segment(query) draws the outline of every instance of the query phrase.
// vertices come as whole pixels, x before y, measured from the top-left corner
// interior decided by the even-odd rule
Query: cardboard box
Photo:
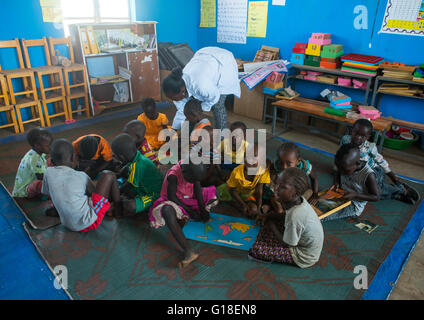
[[[241,98],[234,98],[234,113],[254,119],[262,121],[263,117],[263,112],[264,96],[262,92],[263,88],[262,84],[259,84],[251,90],[248,89],[244,82],[240,83],[241,89]]]

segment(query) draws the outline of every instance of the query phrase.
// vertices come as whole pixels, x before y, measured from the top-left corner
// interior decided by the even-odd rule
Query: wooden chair
[[[51,123],[50,119],[55,117],[64,116],[66,120],[71,119],[65,97],[64,80],[63,82],[62,68],[58,66],[51,66],[51,59],[47,43],[47,39],[44,37],[41,39],[29,40],[21,39],[22,43],[22,48],[27,68],[33,71],[38,81],[38,89],[42,105],[47,126],[50,127]],[[28,47],[43,47],[44,49],[45,57],[47,65],[38,67],[32,67],[28,50]],[[55,114],[50,114],[46,104],[53,103],[55,111]],[[48,77],[49,81],[49,86],[45,87],[43,77]]]
[[[13,39],[15,40],[0,41],[0,48],[15,48],[19,63],[19,68],[13,69],[1,70],[0,73],[5,77],[10,98],[10,104],[13,105],[17,115],[18,124],[20,132],[24,133],[24,124],[37,121],[40,122],[41,127],[45,126],[40,103],[38,98],[33,71],[26,69],[25,68],[20,44],[18,39]],[[24,87],[23,91],[15,92],[12,83],[13,79],[21,79]],[[31,109],[32,118],[23,122],[21,113],[22,109],[30,107]]]
[[[0,112],[5,112],[7,117],[8,123],[0,125],[1,130],[3,128],[13,127],[15,132],[15,133],[19,133],[19,128],[16,117],[14,107],[11,105],[9,103],[8,93],[6,81],[4,76],[0,74]],[[0,70],[1,72],[1,67]]]
[[[55,55],[55,45],[66,45],[68,49],[69,58],[71,62],[71,65],[66,67],[62,65],[62,71],[63,69],[67,104],[68,104],[69,115],[72,119],[72,114],[85,111],[87,117],[90,117],[90,105],[88,97],[87,76],[85,65],[81,64],[75,63],[74,55],[71,38],[55,38],[49,37],[49,43],[50,53],[52,56]],[[85,102],[81,109],[72,110],[71,101],[75,99],[77,104],[80,100],[81,101]],[[72,84],[70,81],[70,75],[72,79]]]

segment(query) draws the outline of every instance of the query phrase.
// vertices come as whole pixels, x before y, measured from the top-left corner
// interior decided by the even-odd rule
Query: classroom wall
[[[262,45],[274,46],[280,48],[280,58],[289,59],[295,42],[307,42],[312,32],[318,32],[331,33],[333,43],[343,44],[345,53],[359,53],[380,56],[389,61],[402,62],[406,64],[424,64],[424,37],[378,33],[381,27],[387,0],[365,0],[286,0],[286,6],[274,6],[270,0],[268,10],[267,38],[255,38],[247,37],[247,44],[233,44],[217,43],[217,28],[198,28],[198,47],[217,46],[228,49],[238,58],[251,61]],[[384,116],[390,116],[409,121],[424,123],[424,104],[422,100],[390,96],[382,97],[381,108]],[[356,5],[364,5],[368,10],[368,30],[355,30],[354,25],[354,19],[357,15],[353,11]],[[312,98],[318,97],[319,92],[329,86],[299,81],[297,89],[304,96]],[[350,95],[357,101],[363,101],[363,92],[356,90],[339,88],[337,89]],[[373,36],[371,41],[371,36],[374,18],[377,13]],[[377,2],[380,3],[377,11]]]
[[[158,21],[157,30],[158,42],[188,43],[188,44],[195,52],[198,48],[198,27],[200,19],[200,0],[135,0],[136,14],[137,21],[150,20]]]

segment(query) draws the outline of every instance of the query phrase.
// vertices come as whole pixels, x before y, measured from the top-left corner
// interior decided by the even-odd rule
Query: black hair
[[[57,139],[52,143],[50,156],[53,163],[53,164],[57,165],[61,165],[63,162],[71,160],[72,156],[74,153],[74,149],[72,144],[69,140],[61,138],[62,139]]]
[[[308,178],[305,172],[301,169],[295,167],[291,167],[286,169],[279,174],[279,178],[288,179],[295,189],[298,196],[302,196],[309,188],[309,183]]]
[[[137,150],[135,142],[131,137],[131,136],[125,133],[122,133],[115,137],[112,142],[111,146],[113,153],[124,156],[127,159],[133,159],[135,155],[137,152]]]
[[[85,136],[80,142],[80,146],[79,144],[81,158],[87,160],[91,159],[96,153],[98,148],[99,142],[99,138],[96,136]]]
[[[125,134],[126,133],[138,130],[142,130],[144,132],[146,131],[146,127],[144,123],[144,122],[137,120],[131,120],[125,125],[123,130]]]
[[[47,130],[43,128],[34,128],[30,130],[27,135],[27,141],[29,145],[33,148],[37,143],[39,143],[44,139],[49,139],[47,138],[53,139],[53,135]]]
[[[163,79],[162,88],[165,94],[170,94],[174,95],[180,93],[181,89],[181,88],[185,86],[185,82],[182,78],[183,73],[181,67],[177,67],[172,70],[172,71],[164,80]]]
[[[372,132],[373,130],[373,126],[371,122],[367,119],[360,119],[356,120],[353,126],[353,127],[357,127],[362,126],[367,128]]]
[[[236,121],[232,123],[231,122],[230,129],[232,128],[234,130],[236,128],[241,128],[244,132],[247,128],[246,124],[240,121]]]
[[[197,113],[202,112],[202,108],[201,101],[198,100],[193,97],[192,96],[186,104],[185,103],[184,112],[186,114],[193,114]]]
[[[156,107],[156,103],[154,99],[152,98],[145,98],[141,100],[141,106],[144,111],[145,109],[146,108],[150,106],[153,107]]]
[[[299,150],[298,146],[294,143],[290,142],[287,142],[283,144],[277,149],[277,156],[281,153],[291,152],[295,152],[297,158],[301,157],[300,156]]]
[[[335,162],[338,163],[343,163],[343,161],[345,161],[348,155],[351,154],[352,151],[356,151],[359,152],[359,148],[355,146],[351,143],[347,144],[345,144],[341,146],[338,150],[335,155]]]
[[[187,162],[184,162],[180,165],[182,170],[183,175],[189,175],[193,180],[198,181],[202,181],[205,176],[207,171],[206,167],[203,163],[197,164],[192,163],[189,159]]]

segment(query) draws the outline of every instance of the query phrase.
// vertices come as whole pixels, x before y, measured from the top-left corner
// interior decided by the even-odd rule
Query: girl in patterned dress
[[[250,249],[248,254],[248,258],[258,261],[286,263],[296,265],[301,268],[309,267],[315,264],[319,259],[322,250],[324,235],[322,225],[315,211],[302,195],[304,194],[308,187],[308,180],[304,171],[298,168],[287,168],[277,177],[276,191],[272,198],[273,210],[268,213],[261,215],[259,219],[262,223],[261,229],[253,245]]]

